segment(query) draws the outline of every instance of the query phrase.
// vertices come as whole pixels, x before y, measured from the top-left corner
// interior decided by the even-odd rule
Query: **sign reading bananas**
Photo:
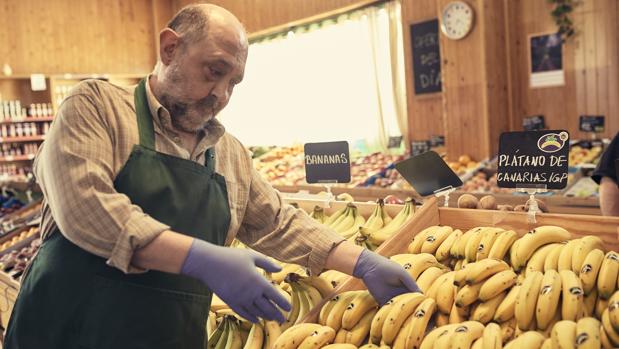
[[[336,142],[308,143],[304,144],[304,160],[307,183],[348,183],[351,179],[350,163],[349,144],[345,141],[340,141]]]
[[[566,187],[568,179],[569,132],[562,130],[507,132],[500,134],[497,181],[499,187],[508,188],[562,189]]]

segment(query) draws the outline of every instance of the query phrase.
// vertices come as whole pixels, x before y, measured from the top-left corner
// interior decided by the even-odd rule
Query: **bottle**
[[[18,137],[22,137],[23,133],[23,131],[22,124],[17,124],[16,129],[16,133]]]
[[[9,136],[11,137],[15,137],[16,133],[15,134],[16,129],[15,131],[15,125],[13,124],[11,124],[9,130]]]
[[[2,125],[1,131],[1,135],[4,139],[5,138],[8,136],[7,130],[7,126],[6,125]]]
[[[31,134],[34,136],[38,135],[38,129],[35,123],[31,123]]]

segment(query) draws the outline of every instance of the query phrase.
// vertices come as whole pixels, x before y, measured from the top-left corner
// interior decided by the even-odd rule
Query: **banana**
[[[501,327],[501,331],[503,342],[504,343],[506,343],[510,341],[514,338],[516,329],[518,328],[517,325],[515,317],[513,317],[509,320],[501,323],[498,325]]]
[[[495,313],[494,320],[497,322],[502,323],[507,321],[513,318],[514,316],[516,300],[518,296],[521,286],[517,285],[510,289],[505,298],[498,307]]]
[[[537,271],[544,272],[544,264],[547,257],[549,253],[556,247],[562,245],[557,243],[548,244],[541,247],[536,251],[532,255],[527,264],[525,271],[525,275],[533,271]]]
[[[222,349],[225,345],[225,341],[228,337],[230,328],[229,327],[229,322],[224,318],[219,324],[213,333],[208,337],[207,344],[204,348],[212,349],[220,347]]]
[[[415,280],[418,279],[422,272],[429,268],[434,266],[446,268],[440,264],[433,255],[424,253],[421,254],[409,255],[411,257],[398,257],[394,256],[390,258],[392,259],[403,266],[403,267]],[[400,262],[407,261],[404,263]]]
[[[552,339],[550,338],[546,338],[543,343],[540,349],[552,349]]]
[[[472,349],[482,349],[483,347],[483,339],[484,338],[480,337],[472,343],[471,348]]]
[[[596,304],[595,315],[598,319],[601,319],[603,315],[603,312],[608,308],[609,304],[609,300],[605,300],[601,298],[598,295],[598,299]]]
[[[435,326],[438,327],[442,326],[450,324],[449,323],[449,315],[441,312],[437,312],[436,315],[435,322]]]
[[[454,332],[451,338],[452,344],[451,342],[450,348],[456,349],[460,349],[464,348],[468,349],[475,340],[483,336],[484,325],[478,322],[474,321],[465,321],[459,326],[454,329]]]
[[[544,263],[544,271],[553,270],[557,270],[558,272],[558,261],[561,253],[566,244],[567,243],[561,243],[560,245],[555,247],[548,255]]]
[[[518,238],[518,234],[512,230],[510,230],[501,232],[497,238],[489,251],[488,258],[499,259],[504,259],[511,247]]]
[[[431,349],[435,348],[435,343],[439,337],[447,336],[460,324],[451,324],[438,327],[429,332],[423,339],[421,344],[420,349]]]
[[[288,274],[297,272],[301,267],[301,266],[294,264],[281,264],[282,270],[278,272],[274,273],[271,274],[270,277],[273,282],[277,284],[281,284],[285,279]]]
[[[477,249],[475,260],[478,261],[488,258],[490,252],[493,245],[499,236],[503,231],[502,229],[492,228],[488,228],[490,229],[484,230],[482,238],[479,243]]]
[[[416,282],[419,288],[425,293],[429,290],[430,286],[435,282],[437,278],[446,273],[447,270],[436,267],[430,267],[423,272],[418,278]]]
[[[575,339],[576,347],[580,349],[597,349],[601,348],[600,333],[600,328],[601,324],[600,321],[592,317],[581,318],[577,323],[576,328],[576,337]]]
[[[333,328],[337,332],[341,328],[343,315],[352,299],[360,292],[356,291],[350,291],[339,294],[339,299],[335,300],[335,305],[331,309],[329,313],[326,318],[326,326]]]
[[[502,338],[501,329],[499,325],[495,323],[488,323],[484,329],[482,336],[483,342],[482,349],[502,349]]]
[[[365,218],[356,210],[355,209],[353,225],[351,225],[346,229],[342,227],[343,231],[338,231],[342,237],[347,238],[351,238],[361,229],[365,222]]]
[[[294,281],[291,285],[293,292],[297,294],[299,301],[299,312],[296,320],[294,324],[300,323],[305,316],[310,312],[313,307],[308,293],[305,289],[295,282]]]
[[[478,283],[499,272],[510,269],[509,265],[502,260],[492,259],[484,259],[467,266],[466,283],[469,284],[474,284]]]
[[[543,344],[546,339],[546,337],[540,333],[536,331],[528,331],[521,334],[517,339],[512,342],[515,347],[516,348],[539,349]]]
[[[379,308],[379,309],[372,320],[370,327],[369,339],[370,343],[379,345],[382,337],[382,331],[383,325],[392,307],[393,303],[393,298],[386,303],[386,304]]]
[[[561,295],[562,285],[562,281],[558,272],[554,270],[550,270],[543,274],[542,283],[536,305],[536,319],[538,328],[542,330],[546,330],[557,311]]]
[[[452,286],[453,286],[453,276],[454,272],[450,271],[442,274],[437,277],[437,278],[425,292],[424,290],[424,294],[428,297],[436,300],[437,299],[437,295],[440,287],[442,287],[443,283],[450,281]],[[419,284],[419,280],[417,280],[418,285]]]
[[[472,311],[471,320],[477,321],[483,324],[487,324],[492,320],[495,315],[497,309],[501,302],[505,299],[507,292],[503,292],[493,298],[486,301],[478,304],[476,308]]]
[[[341,230],[346,229],[352,225],[356,216],[354,211],[355,205],[348,203],[346,209],[346,211],[342,214],[343,215],[330,225],[330,228],[339,233]]]
[[[231,323],[231,329],[229,333],[228,339],[226,341],[225,349],[241,349],[242,347],[242,340],[239,328],[236,321],[235,321]]]
[[[311,335],[305,338],[298,347],[298,349],[318,349],[333,342],[336,334],[334,330],[327,326],[322,326],[311,334]]]
[[[572,257],[576,248],[581,241],[580,239],[569,240],[562,250],[558,260],[558,271],[567,270],[572,270]]]
[[[322,326],[318,324],[306,323],[301,324],[297,324],[284,331],[277,339],[274,343],[272,349],[294,349],[298,347],[307,337],[311,336],[314,332],[319,330]]]
[[[421,253],[427,253],[434,254],[443,242],[450,236],[453,231],[453,228],[448,226],[440,226],[430,232],[432,233],[427,234],[425,238],[421,247]]]
[[[366,291],[359,294],[351,300],[347,307],[342,316],[342,328],[343,328],[349,331],[358,323],[365,314],[378,307],[378,305],[372,295],[367,291]]]
[[[452,324],[461,323],[467,320],[470,314],[470,306],[462,307],[457,307],[455,303],[454,303],[451,310],[449,314],[449,323]]]
[[[468,306],[474,303],[478,298],[480,290],[484,283],[475,283],[477,284],[467,285],[459,289],[455,297],[455,305],[458,307],[463,307]]]
[[[346,193],[341,193],[336,196],[336,200],[341,201],[347,202],[349,203],[354,202],[354,198],[350,194]]]
[[[206,330],[207,338],[211,336],[211,335],[217,328],[216,316],[214,312],[210,311],[209,312],[209,313],[206,324]]]
[[[414,204],[411,200],[407,200],[402,210],[387,224],[382,228],[370,234],[369,239],[370,242],[378,246],[388,239],[396,232],[401,229],[405,222],[413,215],[414,211]]]
[[[328,297],[334,292],[334,287],[328,282],[324,279],[318,276],[308,276],[299,278],[299,283],[309,287],[315,288],[319,292],[321,297],[324,298]]]
[[[435,230],[441,227],[437,226],[431,226],[424,229],[415,235],[412,240],[407,249],[408,253],[414,254],[418,254],[421,253],[421,250],[427,236]]]
[[[465,265],[458,269],[456,271],[454,275],[454,285],[459,286],[464,286],[466,281],[467,273],[468,275],[468,269],[466,268],[469,268],[474,264],[472,263]]]
[[[603,313],[601,320],[602,326],[603,324],[604,331],[612,344],[613,344],[613,348],[619,346],[619,335],[614,329],[610,321],[608,308]]]
[[[249,333],[248,338],[242,349],[262,349],[264,341],[264,331],[262,327],[263,326],[258,323],[253,324]]]
[[[597,249],[604,251],[604,243],[600,237],[596,236],[589,235],[580,239],[580,243],[576,247],[573,252],[572,259],[572,269],[578,276],[581,269],[584,261],[586,257],[592,250]]]
[[[414,312],[417,307],[426,297],[420,293],[407,293],[394,297],[393,304],[383,325],[382,332],[382,340],[388,345],[392,344],[406,319]]]
[[[340,272],[336,270],[327,270],[319,275],[319,277],[325,280],[334,288],[335,288],[341,284],[345,281],[350,278],[347,274]]]
[[[288,317],[281,326],[281,330],[284,331],[291,327],[299,321],[301,312],[302,302],[301,296],[300,292],[293,291],[291,294],[291,310],[288,315]]]
[[[278,338],[281,334],[281,328],[279,324],[275,321],[265,321],[264,324],[265,335],[264,342],[264,348],[269,349],[273,348],[273,345]]]
[[[324,223],[326,218],[324,213],[324,209],[321,207],[317,205],[316,205],[313,210],[309,215],[312,218],[320,223]]]
[[[384,209],[384,201],[381,199],[379,199],[372,213],[365,222],[363,226],[364,230],[368,233],[367,236],[371,233],[380,229],[385,225],[385,221],[383,217]]]
[[[478,227],[469,230],[463,233],[454,243],[450,251],[451,256],[458,259],[464,259],[466,254],[466,247],[468,243],[472,236],[478,234],[484,227]]]
[[[437,291],[435,301],[436,299],[438,310],[445,314],[449,314],[454,304],[454,301],[457,290],[456,286],[454,285],[453,278],[454,272],[449,272],[451,273],[447,273],[447,280],[444,281],[438,289]]]
[[[344,214],[348,211],[348,206],[342,207],[344,208],[339,209],[332,214],[328,217],[325,217],[324,221],[322,222],[327,226],[332,227],[334,223],[339,222],[339,220],[343,219]]]
[[[597,283],[599,297],[603,299],[609,299],[614,292],[617,286],[617,282],[619,273],[619,256],[615,251],[611,251],[606,254],[599,271]]]
[[[597,302],[598,294],[597,288],[594,288],[589,294],[585,294],[584,298],[583,299],[584,311],[585,309],[586,316],[595,316],[595,310]]]
[[[409,327],[413,319],[413,315],[410,315],[403,324],[400,330],[397,334],[391,346],[392,349],[406,349],[406,341],[408,330]]]
[[[614,346],[611,342],[603,327],[600,327],[600,341],[602,345],[602,348],[607,349],[612,349],[615,347]]]
[[[381,348],[377,345],[373,344],[366,344],[358,348],[361,349],[379,349]]]
[[[552,348],[569,349],[575,348],[575,344],[576,332],[577,324],[573,321],[567,320],[563,320],[556,323],[553,328],[551,334]]]
[[[468,240],[465,247],[465,251],[464,258],[469,262],[475,262],[480,241],[481,241],[485,233],[490,229],[496,229],[498,228],[480,227],[480,229],[475,231],[472,235]]]
[[[416,349],[420,347],[422,340],[425,335],[427,327],[437,307],[436,302],[432,298],[427,298],[419,304],[415,311],[411,316],[412,319],[410,325],[403,328],[406,328],[406,333],[405,348],[414,348]]]
[[[440,262],[447,260],[450,256],[450,252],[451,248],[454,244],[457,239],[462,236],[463,232],[459,229],[455,229],[441,244],[435,252],[436,259]]]
[[[564,270],[559,272],[562,284],[562,319],[567,320],[576,321],[584,306],[583,299],[584,294],[580,280],[573,271],[569,270]]]
[[[357,347],[351,344],[343,343],[335,343],[337,344],[332,344],[322,347],[322,349],[357,349]]]
[[[304,290],[306,295],[309,302],[310,307],[309,308],[310,310],[320,304],[323,298],[321,294],[315,287],[299,282],[299,287],[303,289]]]
[[[515,256],[511,256],[513,262],[512,267],[517,271],[524,267],[531,256],[537,249],[546,244],[560,242],[571,239],[571,234],[563,228],[555,226],[540,226],[530,231],[521,238],[518,242],[515,251]]]
[[[514,314],[519,328],[524,331],[529,329],[535,317],[535,312],[537,300],[541,288],[543,277],[542,272],[531,272],[526,278],[519,291],[518,297],[516,299]]]
[[[318,323],[324,326],[326,325],[327,316],[331,311],[333,307],[337,302],[341,296],[337,295],[327,301],[323,306],[319,314]]]
[[[609,319],[614,329],[619,332],[619,292],[615,292],[611,297],[608,304]]]
[[[485,281],[480,289],[479,294],[479,299],[484,302],[511,288],[512,286],[516,284],[517,276],[513,270],[509,269],[497,273],[492,276]]]
[[[368,336],[373,318],[379,309],[374,308],[367,312],[366,312],[352,329],[350,329],[346,336],[346,343],[354,344],[356,346],[360,346],[364,340]]]
[[[340,328],[340,329],[337,333],[335,338],[334,341],[335,344],[345,344],[346,342],[346,338],[348,334],[348,331],[342,328]]]
[[[579,276],[582,282],[585,294],[589,294],[593,290],[596,285],[600,269],[605,256],[604,252],[600,249],[593,249],[586,255],[580,268]]]

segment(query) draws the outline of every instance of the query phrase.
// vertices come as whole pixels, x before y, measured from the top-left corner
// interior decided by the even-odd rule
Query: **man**
[[[77,86],[63,103],[35,163],[35,173],[45,196],[42,223],[43,244],[25,276],[8,328],[5,349],[75,348],[108,349],[131,348],[201,348],[212,291],[243,317],[254,322],[259,318],[284,321],[280,308],[289,311],[291,306],[256,270],[256,266],[273,273],[280,268],[258,252],[222,247],[236,236],[247,245],[281,260],[306,265],[315,275],[325,269],[335,269],[361,278],[380,304],[398,294],[419,289],[402,267],[383,257],[361,249],[311,220],[305,213],[283,204],[280,196],[254,171],[250,157],[237,140],[227,133],[215,117],[228,101],[235,85],[242,81],[248,46],[245,30],[234,16],[222,8],[203,4],[183,8],[160,34],[160,59],[153,73],[135,88],[123,89],[100,81],[87,81]]]
[[[619,160],[619,132],[618,132],[608,147],[604,152],[597,167],[592,176],[592,179],[600,185],[599,189],[600,205],[603,216],[619,216],[619,191],[617,175],[617,163]]]

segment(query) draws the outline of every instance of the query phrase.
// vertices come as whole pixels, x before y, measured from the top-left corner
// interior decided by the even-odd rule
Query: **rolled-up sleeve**
[[[126,273],[134,273],[144,271],[131,265],[131,260],[135,250],[144,246],[169,227],[146,214],[125,195],[117,192],[114,187],[113,161],[115,156],[113,149],[115,140],[104,114],[97,107],[96,96],[76,93],[70,96],[62,104],[51,128],[35,160],[34,172],[49,205],[53,217],[58,227],[65,237],[83,249],[106,259],[108,264]]]
[[[252,169],[249,202],[237,236],[241,241],[256,250],[282,261],[302,265],[308,267],[313,275],[320,273],[324,268],[327,257],[332,248],[345,239],[325,226],[318,223],[301,210],[283,202],[281,194],[265,181],[256,170]]]

